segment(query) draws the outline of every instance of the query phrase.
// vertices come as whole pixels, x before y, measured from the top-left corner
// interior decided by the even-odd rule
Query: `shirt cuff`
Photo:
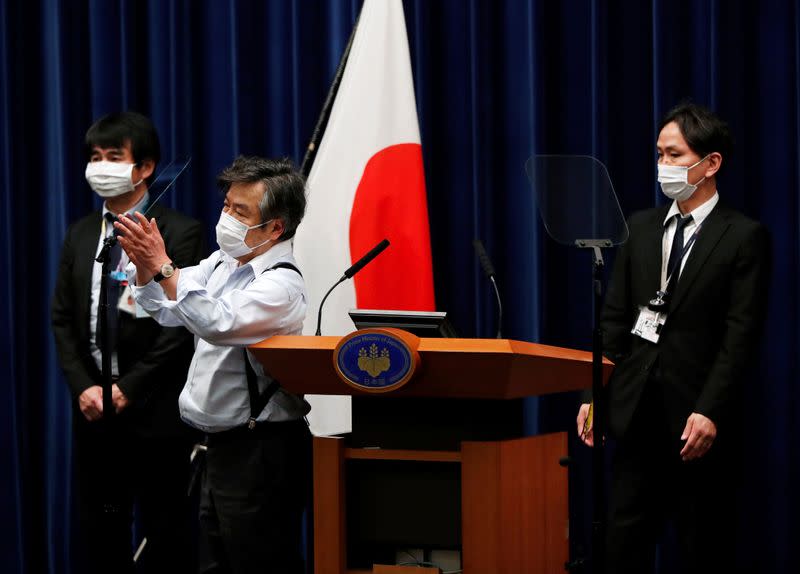
[[[164,292],[158,283],[152,280],[142,286],[136,286],[136,268],[131,262],[126,268],[126,272],[132,295],[137,304],[147,311],[157,311],[165,307],[167,302]]]

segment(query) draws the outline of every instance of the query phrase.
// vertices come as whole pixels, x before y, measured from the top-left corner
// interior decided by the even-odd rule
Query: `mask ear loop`
[[[689,184],[688,179],[688,171],[699,165],[703,162],[710,157],[711,153],[709,153],[700,160],[691,166],[687,168],[687,173],[686,171],[687,179],[686,184],[692,185],[696,188],[706,180],[707,178],[704,176],[697,182],[693,184]]]
[[[262,243],[252,247],[248,246],[251,253],[255,250],[268,243],[273,241],[272,239],[267,239]],[[268,224],[275,220],[274,218],[261,224],[255,225],[257,226],[248,227],[248,230],[257,228]],[[243,244],[247,245],[245,240],[243,238]]]
[[[694,164],[688,167],[687,170],[693,169],[695,167],[699,165],[703,162],[710,157],[711,153],[709,153]]]
[[[249,230],[254,229],[267,225],[276,219],[273,219],[275,218],[268,220],[265,222],[253,226],[249,226],[248,229]]]
[[[144,180],[144,178],[141,178],[138,183],[133,183],[133,181],[131,181],[132,184],[134,189],[140,185]],[[141,169],[141,167],[140,163],[134,162],[133,165],[134,168],[138,168]]]

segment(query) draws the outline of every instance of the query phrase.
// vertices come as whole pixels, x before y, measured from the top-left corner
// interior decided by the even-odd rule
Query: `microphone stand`
[[[492,284],[496,300],[497,306],[498,325],[497,330],[496,339],[502,339],[502,323],[503,313],[502,304],[497,283],[493,274],[489,279]]]
[[[480,239],[474,239],[473,245],[484,273],[491,282],[495,296],[497,305],[497,330],[496,339],[502,339],[502,327],[503,313],[502,302],[496,280],[496,273],[492,263]]]
[[[112,400],[112,368],[111,361],[113,342],[108,331],[107,324],[108,313],[110,306],[108,299],[108,279],[110,272],[110,262],[109,251],[117,242],[116,236],[112,234],[105,239],[100,252],[96,259],[102,265],[101,270],[100,291],[98,307],[98,317],[99,329],[102,334],[102,340],[100,344],[102,363],[103,419],[108,421],[115,415]]]
[[[348,278],[344,274],[327,292],[323,298],[318,309],[317,327],[315,332],[315,336],[321,336],[321,329],[322,313],[323,307],[328,297],[335,288]]]
[[[104,516],[109,525],[113,525],[121,519],[121,502],[113,495],[114,487],[111,479],[114,475],[116,464],[116,452],[112,434],[115,424],[116,416],[112,400],[112,357],[113,341],[108,329],[107,321],[110,304],[108,300],[108,283],[111,265],[109,251],[118,242],[116,237],[113,233],[104,240],[103,246],[96,260],[102,264],[101,269],[100,292],[98,306],[98,314],[99,330],[102,334],[102,339],[99,343],[101,354],[102,389],[103,395],[102,399],[103,409],[102,419],[94,424],[102,425],[102,443],[104,452],[99,455],[106,457],[106,468],[109,472],[103,481],[105,486],[102,495]]]
[[[604,442],[606,419],[606,411],[605,390],[603,386],[603,345],[601,323],[600,325],[603,297],[603,279],[605,267],[601,249],[611,247],[612,241],[605,239],[598,240],[576,240],[575,245],[580,248],[592,249],[593,323],[592,352],[592,373],[593,427],[594,447],[592,451],[592,478],[593,496],[592,545],[593,550],[592,571],[596,574],[605,573],[606,552],[605,529],[606,511],[606,498],[604,474]]]

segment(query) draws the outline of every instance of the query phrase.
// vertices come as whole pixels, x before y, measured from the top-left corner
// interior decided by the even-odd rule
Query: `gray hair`
[[[259,204],[262,223],[274,219],[281,219],[284,224],[284,231],[279,240],[284,241],[292,238],[305,213],[306,202],[305,191],[305,178],[297,169],[293,162],[287,158],[269,159],[253,156],[239,156],[232,164],[224,169],[217,177],[217,184],[225,195],[233,183],[250,183],[263,182],[264,192]]]

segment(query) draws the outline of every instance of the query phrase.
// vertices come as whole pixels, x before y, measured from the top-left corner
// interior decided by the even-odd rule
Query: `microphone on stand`
[[[384,239],[374,247],[366,254],[344,272],[337,282],[327,291],[320,304],[318,312],[318,320],[315,335],[320,337],[321,333],[322,310],[326,300],[332,291],[340,284],[346,280],[351,278],[376,257],[390,245],[389,239]]]
[[[495,279],[496,273],[491,261],[480,239],[474,239],[473,245],[483,270],[485,274],[492,284],[495,293],[497,304],[497,325],[498,325],[496,338],[501,339],[502,335],[501,327],[502,325],[502,304],[498,287]]]

